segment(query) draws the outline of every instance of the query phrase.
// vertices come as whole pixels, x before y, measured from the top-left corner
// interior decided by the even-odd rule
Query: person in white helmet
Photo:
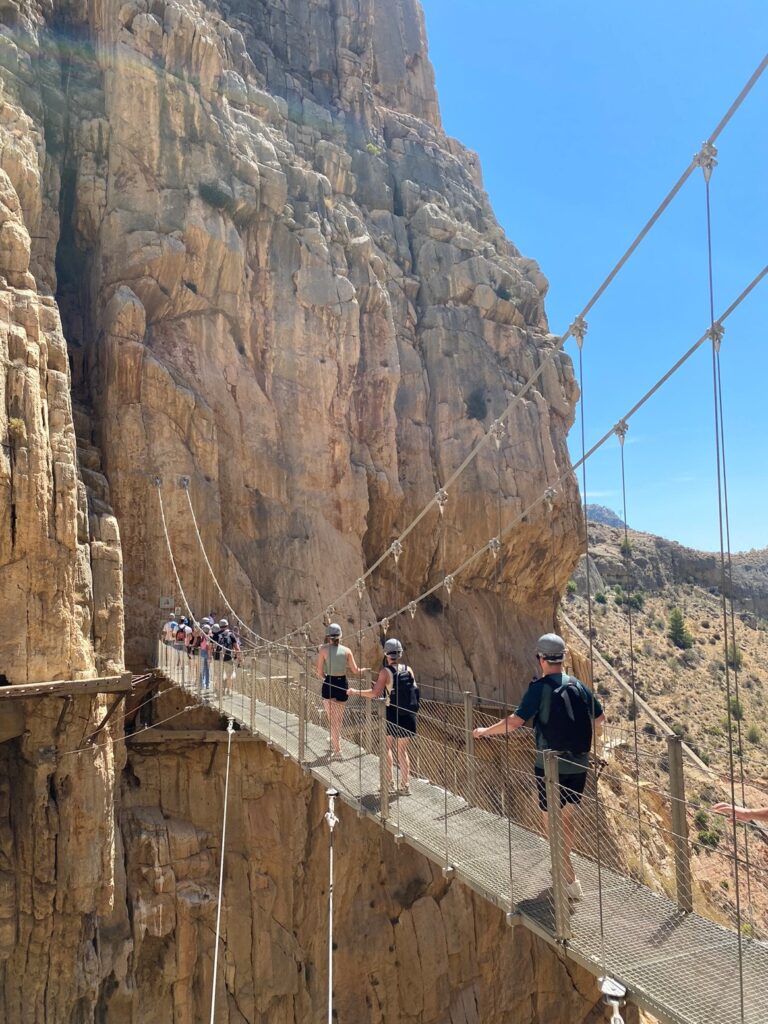
[[[399,774],[398,794],[410,795],[410,764],[408,748],[409,741],[415,736],[417,728],[417,714],[419,703],[419,694],[413,671],[409,666],[400,662],[403,652],[403,646],[397,638],[388,638],[384,645],[384,661],[376,681],[371,689],[365,690],[350,689],[348,693],[371,699],[379,698],[387,694],[389,699],[385,712],[387,751],[390,787],[393,785],[394,749],[396,745]]]
[[[325,642],[319,649],[316,664],[316,676],[323,680],[322,695],[325,711],[328,718],[331,752],[333,758],[341,758],[341,735],[344,712],[344,706],[348,699],[348,672],[359,675],[365,670],[357,666],[352,651],[340,643],[342,636],[341,627],[336,623],[331,623],[326,627]]]

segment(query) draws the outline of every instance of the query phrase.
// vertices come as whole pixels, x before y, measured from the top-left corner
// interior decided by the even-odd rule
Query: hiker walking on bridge
[[[543,751],[554,750],[559,752],[558,766],[566,883],[568,896],[579,900],[583,894],[571,860],[574,832],[574,817],[585,787],[593,729],[601,730],[604,719],[603,707],[597,697],[580,682],[562,671],[567,646],[559,635],[551,633],[539,637],[536,654],[542,676],[531,682],[515,713],[489,726],[476,728],[473,735],[478,738],[505,734],[521,728],[528,720],[533,719],[536,743],[535,775],[544,830],[548,835],[548,818]]]
[[[347,672],[359,675],[365,670],[357,666],[352,651],[340,643],[342,636],[341,627],[333,622],[326,627],[325,642],[319,649],[316,665],[316,676],[323,680],[322,697],[329,724],[331,758],[341,758],[341,734],[345,704],[348,700],[348,687]]]
[[[393,786],[393,749],[396,744],[399,773],[399,794],[410,795],[410,764],[408,750],[409,740],[415,736],[417,727],[417,714],[419,706],[419,693],[414,674],[410,666],[399,662],[403,652],[403,646],[397,638],[389,638],[384,645],[384,661],[376,681],[372,688],[366,690],[350,689],[348,693],[376,700],[388,694],[389,700],[385,711],[387,752],[390,786]]]

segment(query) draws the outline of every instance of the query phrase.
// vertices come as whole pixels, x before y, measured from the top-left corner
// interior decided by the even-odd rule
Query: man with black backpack
[[[598,698],[579,681],[562,672],[566,646],[561,636],[549,632],[538,639],[536,655],[542,675],[531,682],[516,711],[510,716],[488,727],[474,729],[474,735],[479,738],[509,733],[522,727],[528,720],[533,719],[536,744],[535,773],[545,832],[549,829],[543,755],[544,750],[555,750],[559,753],[558,766],[566,883],[568,896],[579,900],[583,894],[581,885],[575,874],[570,855],[573,845],[574,817],[585,787],[593,730],[600,730],[604,722],[604,711]]]
[[[385,710],[387,751],[390,785],[392,780],[394,753],[393,748],[396,744],[399,785],[397,792],[401,795],[410,795],[410,765],[408,749],[409,740],[415,736],[417,728],[417,714],[419,709],[420,697],[413,670],[406,664],[400,662],[403,652],[403,646],[397,638],[388,638],[384,644],[384,661],[376,681],[372,688],[367,690],[349,689],[349,694],[375,699],[388,695],[388,703]]]

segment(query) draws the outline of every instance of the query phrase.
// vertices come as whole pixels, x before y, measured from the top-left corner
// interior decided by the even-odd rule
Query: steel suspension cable
[[[628,422],[653,396],[699,349],[710,337],[709,328],[677,361],[622,417],[623,421]],[[555,480],[551,486],[557,487],[562,485],[614,436],[615,424],[584,454]],[[768,265],[765,265],[755,276],[717,320],[715,325],[724,323],[728,318],[754,290],[768,274]],[[523,510],[514,517],[503,529],[502,536],[507,535],[546,500],[548,487]],[[490,550],[490,540],[470,555],[452,571],[452,576],[457,576]],[[414,599],[417,604],[440,589],[444,584],[440,581]],[[407,608],[402,608],[390,613],[390,619],[403,613]]]
[[[625,464],[625,439],[628,428],[626,423],[622,421],[616,429],[620,449],[623,523],[625,568],[629,639],[631,699],[636,779],[640,778],[638,718],[639,716],[636,687],[636,663],[634,645],[633,612],[631,589],[632,585],[630,564],[631,554],[631,547],[628,534],[628,523]],[[635,788],[637,817],[638,821],[638,842],[640,869],[640,882],[644,881],[644,852],[642,828],[640,789],[639,782]]]
[[[587,614],[588,621],[589,659],[590,684],[592,697],[592,719],[594,724],[596,707],[593,638],[593,623],[591,585],[589,526],[587,507],[588,502],[585,451],[585,399],[583,363],[583,344],[587,329],[587,323],[582,318],[573,326],[578,348],[578,369],[580,396],[580,434],[582,454],[581,466],[582,472],[582,497],[584,528]],[[598,906],[602,973],[606,975],[606,952],[602,874],[599,779],[597,767],[597,732],[593,725],[592,736],[592,771],[595,794],[595,824],[598,885]]]
[[[682,188],[697,166],[694,157],[635,238],[574,320],[574,324],[584,319],[596,304]],[[573,333],[573,323],[544,357],[536,370],[512,397],[497,421],[503,423],[516,405],[533,387]],[[711,144],[715,142],[756,84],[768,65],[768,54],[762,60],[707,140]],[[490,433],[486,433],[475,445],[457,468],[444,483],[444,488],[449,489],[490,441]],[[436,495],[421,510],[399,535],[401,542],[411,533],[427,514],[436,501]],[[362,578],[366,579],[384,563],[388,553],[386,549],[366,571]],[[352,589],[352,585],[336,600],[339,602],[349,595]],[[305,627],[317,620],[321,612],[306,621]],[[281,640],[289,639],[296,631],[284,635]]]
[[[735,692],[736,706],[740,708],[740,656],[736,636],[736,625],[734,605],[733,571],[731,549],[725,441],[720,360],[718,352],[717,369],[718,402],[720,414],[725,532],[727,560],[726,564],[728,584],[733,660],[734,688]],[[747,897],[747,905],[750,926],[754,935],[754,905],[752,897],[749,829],[743,829],[745,853]],[[741,804],[746,806],[746,779],[742,716],[736,718],[739,772],[740,776]]]
[[[261,644],[269,641],[250,628],[238,615],[228,600],[221,587],[210,562],[206,548],[201,535],[189,492],[189,481],[185,479],[181,485],[186,497],[196,537],[207,568],[218,592],[228,611],[245,631],[250,634]]]
[[[723,332],[722,326],[715,323],[710,181],[715,164],[716,148],[705,144],[699,155],[699,163],[704,175],[707,251],[707,275],[708,279],[713,392],[714,396],[714,426],[721,579],[721,604],[722,608],[728,736],[728,753],[730,777],[731,803],[736,806],[736,790],[733,733],[733,711],[730,681],[728,640],[729,630],[726,590],[726,542],[724,526],[723,464],[724,457],[721,418],[722,406],[719,351]],[[738,852],[738,832],[734,810],[731,815],[732,837],[734,848],[734,878],[739,980],[740,1018],[743,1023],[745,1019],[745,1004],[740,879]],[[735,648],[735,635],[731,641]]]
[[[231,755],[231,743],[234,730],[234,719],[229,717],[227,732],[228,736],[223,815],[218,896],[215,932],[214,959],[212,982],[210,1024],[215,1024],[216,986],[217,977],[220,939],[221,915],[223,897],[224,869],[226,842],[228,799],[229,782]]]

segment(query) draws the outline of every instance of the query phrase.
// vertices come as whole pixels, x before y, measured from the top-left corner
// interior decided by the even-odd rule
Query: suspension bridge
[[[482,451],[502,450],[509,414],[530,392],[570,336],[578,344],[578,377],[583,395],[586,317],[692,175],[702,171],[710,301],[703,332],[656,383],[587,451],[582,406],[581,457],[512,520],[498,523],[498,532],[457,566],[443,565],[438,581],[367,627],[359,614],[358,643],[379,641],[405,613],[413,616],[426,599],[441,594],[444,610],[463,573],[487,567],[497,587],[504,542],[526,517],[551,511],[554,497],[580,469],[582,496],[586,500],[586,465],[611,438],[619,438],[625,524],[624,441],[631,419],[705,344],[711,348],[718,514],[721,526],[722,620],[726,669],[723,709],[727,717],[727,788],[732,803],[743,802],[748,769],[733,708],[739,697],[739,677],[726,654],[735,634],[733,603],[729,600],[730,548],[720,349],[726,321],[768,275],[764,266],[718,315],[714,307],[710,187],[717,156],[716,141],[767,66],[767,57],[600,287],[477,444],[442,483],[431,500],[356,580],[307,620],[278,638],[265,638],[240,618],[219,584],[196,519],[190,478],[180,478],[202,560],[240,634],[243,648],[233,677],[223,678],[223,661],[211,658],[212,688],[220,713],[294,760],[351,806],[439,865],[446,876],[459,880],[602,979],[613,979],[630,1000],[669,1024],[768,1024],[768,923],[753,895],[766,889],[768,866],[765,839],[731,820],[718,848],[704,852],[688,832],[702,805],[691,784],[707,768],[672,735],[656,745],[645,743],[636,725],[644,707],[636,692],[634,658],[630,656],[631,717],[622,743],[610,734],[604,748],[594,747],[587,791],[577,819],[575,866],[585,892],[582,901],[568,900],[560,846],[559,800],[550,799],[550,842],[542,835],[535,796],[532,741],[526,730],[493,743],[475,743],[471,730],[510,713],[510,706],[472,698],[423,701],[412,749],[413,779],[408,796],[389,786],[383,705],[353,698],[345,715],[341,758],[330,757],[327,726],[314,672],[313,631],[349,603],[360,608],[372,575],[386,565],[397,565],[416,528],[433,510],[441,523],[455,483]],[[197,660],[170,645],[159,644],[155,668],[169,682],[204,700]],[[158,506],[177,596],[193,623],[200,596],[186,593],[166,525],[162,479],[156,478]],[[583,661],[592,677],[596,658],[591,628],[583,635]],[[553,796],[558,786],[556,765],[548,761],[546,782]],[[712,897],[712,878],[728,900]],[[592,599],[587,558],[587,603]]]

